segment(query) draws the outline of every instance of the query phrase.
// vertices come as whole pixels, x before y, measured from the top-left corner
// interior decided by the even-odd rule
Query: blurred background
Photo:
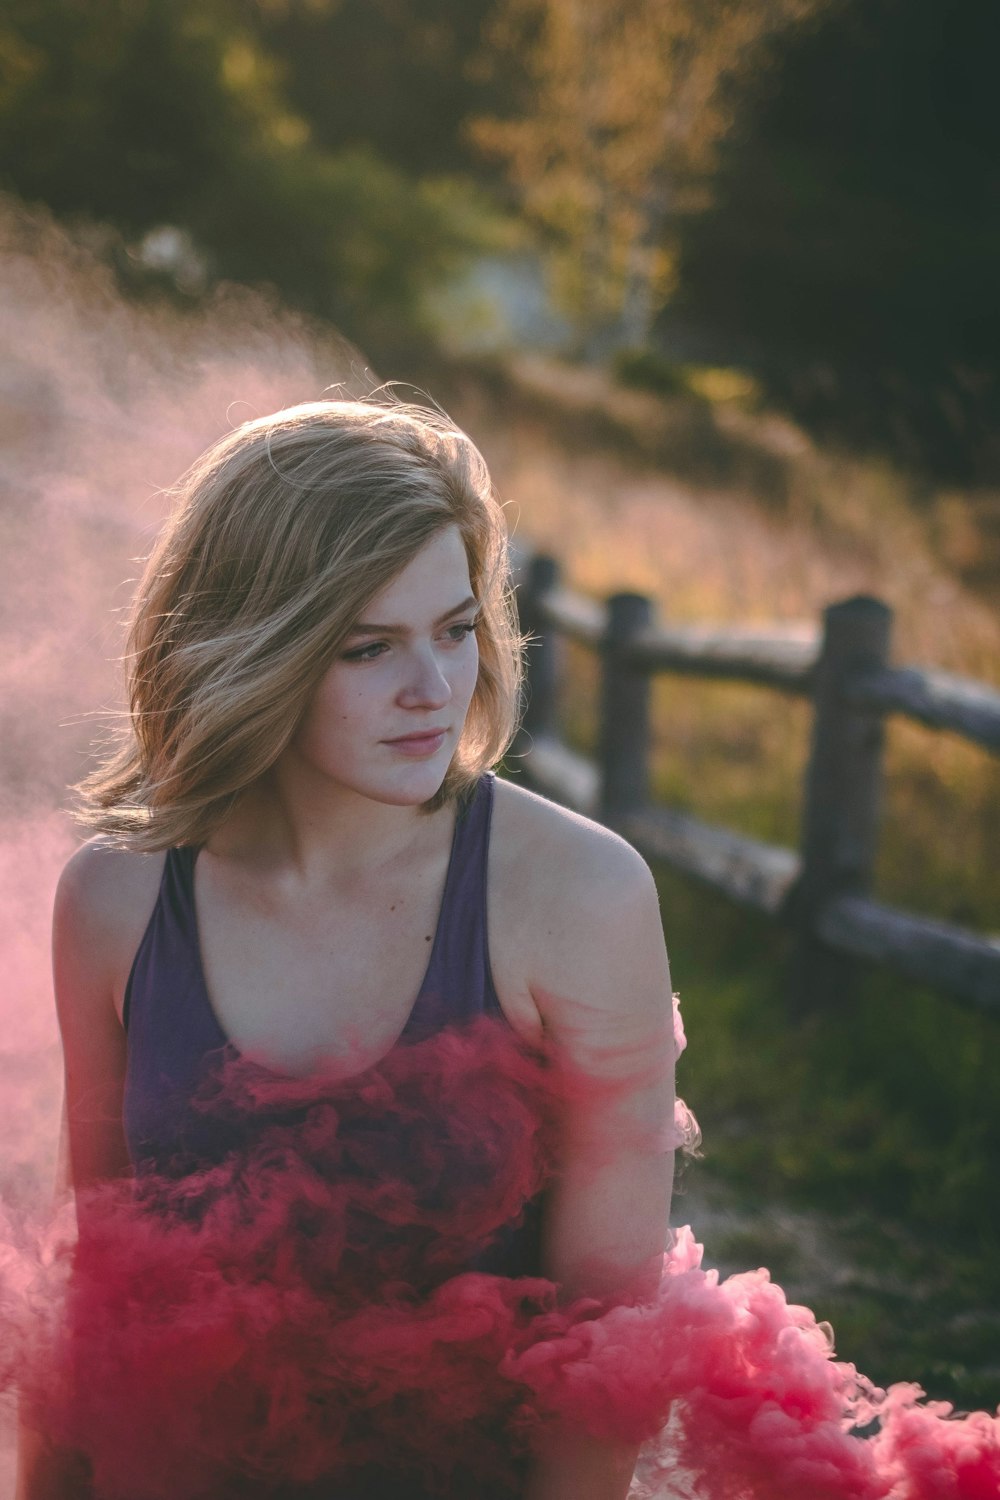
[[[411,383],[442,403],[484,449],[517,540],[559,556],[567,583],[596,597],[640,589],[670,623],[815,626],[825,605],[864,590],[893,608],[893,658],[1000,685],[1000,115],[994,101],[1000,10],[984,0],[9,0],[0,13],[0,760],[5,968],[6,1194],[27,1202],[50,1167],[60,1068],[44,951],[52,884],[73,839],[66,786],[85,772],[97,711],[119,705],[119,616],[181,468],[231,423],[339,387],[359,394],[386,378]],[[691,1042],[679,1083],[705,1130],[704,1158],[684,1169],[673,1217],[705,1240],[708,1261],[728,1272],[767,1264],[788,1293],[834,1324],[838,1352],[880,1383],[908,1378],[965,1409],[1000,1402],[1000,1031],[993,1017],[873,967],[823,1012],[790,1017],[783,992],[784,933],[666,869],[658,870],[667,944]],[[954,735],[889,721],[875,895],[985,935],[1000,930],[1000,790],[995,757]],[[666,804],[790,848],[798,847],[809,721],[805,703],[749,686],[660,677],[654,689],[654,793]],[[583,752],[594,746],[595,663],[570,647],[561,690],[566,739]]]

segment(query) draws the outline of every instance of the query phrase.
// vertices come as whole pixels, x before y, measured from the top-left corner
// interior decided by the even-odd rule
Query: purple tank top
[[[178,1160],[212,1161],[227,1149],[224,1124],[189,1103],[214,1055],[237,1050],[221,1028],[208,996],[200,956],[193,883],[196,849],[181,847],[168,850],[157,899],[131,968],[125,995],[123,1018],[128,1039],[123,1118],[128,1153],[138,1176],[150,1171],[178,1171]],[[487,1015],[505,1020],[490,973],[486,925],[486,874],[495,776],[487,772],[459,807],[440,910],[427,968],[413,1007],[396,1047],[425,1038],[450,1023]],[[249,1485],[239,1480],[232,1494],[264,1500],[402,1500],[432,1500],[418,1476],[366,1468],[347,1479],[307,1486]],[[542,1194],[537,1195],[467,1268],[509,1277],[541,1275]],[[525,1459],[517,1460],[515,1488],[478,1482],[475,1490],[485,1500],[520,1500],[528,1472]],[[453,1500],[466,1500],[470,1487],[462,1482]]]
[[[191,1109],[189,1101],[202,1080],[207,1061],[222,1051],[238,1052],[223,1030],[209,1000],[200,957],[193,883],[196,849],[188,846],[168,849],[156,903],[133,962],[124,997],[123,1020],[128,1039],[123,1117],[127,1150],[135,1172],[168,1171],[178,1159],[210,1161],[227,1147],[211,1114]],[[430,1036],[448,1024],[486,1015],[505,1020],[490,973],[486,925],[486,875],[495,776],[487,771],[459,807],[441,905],[427,969],[397,1047]],[[522,1221],[509,1227],[475,1262],[473,1268],[508,1276],[540,1275],[540,1196],[526,1205]]]

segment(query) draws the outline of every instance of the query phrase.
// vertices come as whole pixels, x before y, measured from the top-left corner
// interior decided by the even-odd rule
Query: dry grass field
[[[705,1127],[705,1158],[683,1172],[673,1218],[692,1223],[720,1271],[768,1264],[787,1291],[834,1324],[839,1352],[879,1381],[912,1379],[963,1409],[1000,1401],[1000,1220],[994,1187],[1000,1159],[1000,1032],[996,1023],[920,986],[869,967],[833,1013],[790,1025],[783,991],[788,935],[663,867],[657,873],[673,980],[684,1006],[690,1046],[681,1066],[680,1087]],[[970,588],[941,544],[941,506],[973,536],[972,499],[928,495],[885,465],[817,451],[785,421],[722,410],[712,423],[637,393],[618,391],[599,375],[525,359],[506,369],[444,371],[430,388],[482,444],[516,536],[559,557],[566,583],[598,598],[624,588],[648,593],[663,619],[703,624],[726,622],[815,630],[824,606],[863,590],[894,609],[893,661],[935,667],[1000,685],[1000,623],[986,567],[965,565],[986,586]],[[956,737],[891,718],[886,725],[883,810],[874,892],[886,901],[988,933],[1000,933],[1000,781],[996,758]],[[810,722],[807,702],[755,686],[662,675],[654,684],[654,796],[712,821],[796,847]],[[561,704],[565,736],[584,753],[595,746],[596,669],[592,654],[570,645]]]
[[[671,470],[671,443],[684,416],[650,395],[620,390],[599,374],[526,357],[514,363],[503,382],[487,382],[470,370],[448,382],[441,399],[483,446],[516,536],[560,558],[567,583],[598,598],[623,588],[651,595],[662,620],[816,629],[824,606],[859,592],[872,593],[892,606],[894,662],[933,666],[1000,686],[1000,612],[986,594],[965,586],[940,550],[940,506],[915,499],[916,483],[882,464],[818,452],[783,418],[722,410],[736,455],[728,482],[708,485],[675,472],[720,468],[715,451],[698,457],[693,436],[676,437],[679,462]],[[896,717],[887,722],[883,834],[876,877],[877,894],[903,906],[988,931],[1000,930],[1000,778],[995,757],[953,735],[933,732]],[[784,843],[797,843],[800,789],[808,744],[809,712],[805,702],[763,688],[661,676],[654,691],[655,775],[658,796],[722,823]],[[572,650],[563,701],[567,736],[582,748],[593,740],[594,669],[585,652]],[[750,430],[759,462],[740,463]],[[717,423],[710,434],[715,450],[727,440]]]

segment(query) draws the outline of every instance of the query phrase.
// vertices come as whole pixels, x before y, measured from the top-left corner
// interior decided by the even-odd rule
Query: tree
[[[459,129],[467,115],[496,108],[509,91],[509,79],[502,70],[493,76],[488,93],[475,65],[484,18],[494,9],[494,0],[256,0],[258,32],[267,51],[282,63],[284,92],[292,107],[310,123],[314,144],[335,151],[365,146],[396,167],[412,175],[467,173],[482,166]]]
[[[787,33],[777,48],[767,79],[722,150],[711,205],[682,224],[678,298],[686,319],[722,357],[749,366],[771,398],[787,407],[822,441],[846,442],[956,481],[996,487],[1000,473],[1000,118],[995,102],[1000,8],[983,0],[838,0],[810,27]]]
[[[483,152],[501,158],[526,214],[544,233],[552,249],[557,295],[575,321],[587,350],[594,354],[608,345],[645,344],[655,314],[669,294],[675,257],[667,231],[673,216],[703,199],[718,145],[733,125],[741,86],[766,59],[767,45],[781,30],[804,21],[827,0],[504,0],[489,31],[489,43],[500,56],[521,53],[526,76],[521,111],[506,118],[481,117],[469,123],[469,134]]]
[[[205,260],[209,280],[234,279],[276,285],[287,302],[334,321],[351,337],[379,350],[427,333],[426,292],[454,273],[491,233],[484,207],[467,185],[446,179],[416,178],[361,142],[332,149],[313,139],[312,125],[284,92],[286,63],[261,41],[256,0],[8,0],[0,12],[0,189],[49,206],[59,215],[100,221],[117,229],[130,247],[163,228],[187,236]],[[330,54],[330,87],[351,68],[351,56],[335,49]]]

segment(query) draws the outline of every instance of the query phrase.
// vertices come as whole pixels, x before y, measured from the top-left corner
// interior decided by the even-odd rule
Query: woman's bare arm
[[[123,935],[128,942],[137,917],[136,900],[145,901],[147,892],[135,886],[134,856],[115,854],[92,842],[79,850],[67,864],[57,888],[53,920],[53,969],[55,1000],[64,1053],[64,1092],[62,1128],[54,1203],[95,1183],[123,1175],[130,1169],[121,1121],[125,1065],[125,1037],[114,1005],[114,989],[121,969]],[[22,1412],[19,1430],[16,1500],[92,1500],[87,1465],[80,1455],[51,1445],[37,1416]]]
[[[591,837],[588,858],[562,866],[564,873],[543,928],[532,989],[547,1031],[568,1063],[589,1082],[580,1103],[566,1108],[562,1122],[559,1173],[548,1193],[543,1236],[543,1273],[561,1286],[564,1302],[580,1295],[652,1297],[658,1285],[666,1246],[673,1173],[674,1060],[671,981],[655,884],[643,859],[623,841]],[[635,1446],[569,1435],[553,1440],[534,1465],[525,1500],[625,1500],[639,1451]],[[598,1101],[589,1083],[615,1083],[614,1091]],[[565,869],[576,869],[572,882],[565,880]]]

